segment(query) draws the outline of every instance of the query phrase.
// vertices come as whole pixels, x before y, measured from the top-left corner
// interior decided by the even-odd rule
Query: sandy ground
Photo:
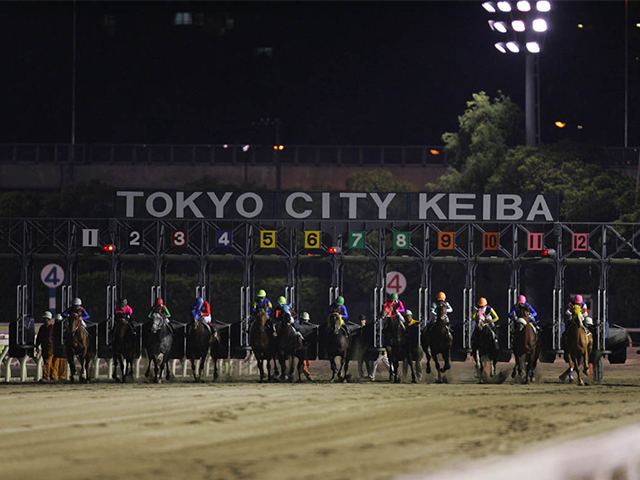
[[[538,442],[561,442],[640,421],[640,363],[634,349],[626,365],[605,365],[605,383],[583,387],[560,383],[557,378],[565,363],[541,364],[539,383],[531,385],[514,384],[509,380],[500,385],[478,385],[474,379],[472,362],[454,363],[449,384],[433,384],[433,377],[420,384],[392,385],[382,381],[334,384],[323,382],[295,384],[257,384],[254,378],[196,384],[182,380],[156,386],[145,381],[122,385],[106,381],[85,385],[0,383],[0,434],[3,440],[0,452],[0,473],[6,479],[231,479],[385,479],[404,473],[454,466],[463,461],[495,454],[505,454],[526,448]],[[312,368],[319,380],[326,379],[325,362],[314,362]]]

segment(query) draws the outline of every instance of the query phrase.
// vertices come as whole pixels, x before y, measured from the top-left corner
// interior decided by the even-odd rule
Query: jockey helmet
[[[482,297],[481,296],[478,302],[478,305],[482,307],[487,305],[487,301],[486,298]]]
[[[308,312],[302,312],[301,317],[302,320],[310,320],[310,317]]]
[[[156,299],[154,305],[157,306],[162,306],[163,304],[163,299],[159,297],[157,298]]]
[[[257,297],[262,297],[262,298],[266,297],[266,293],[264,289],[260,289],[257,294]]]
[[[413,316],[413,315],[411,310],[406,310],[405,312],[406,316]]]
[[[122,298],[121,300],[120,298],[119,304],[122,305],[127,305],[128,303],[127,299],[126,298]]]
[[[399,298],[397,293],[393,293],[391,296],[392,300],[398,300],[398,298]]]
[[[366,320],[366,316],[364,314],[360,314],[359,316],[359,320]]]
[[[286,298],[284,296],[280,296],[278,299],[279,304],[284,305],[286,304]]]
[[[574,299],[574,303],[578,304],[582,304],[584,300],[583,299],[582,295],[578,294],[577,294]]]
[[[53,318],[51,312],[49,311],[45,311],[42,317],[45,318],[52,320],[51,319]]]
[[[592,326],[594,323],[593,324],[593,319],[590,317],[586,317],[584,320],[584,324],[588,326]]]
[[[336,299],[336,303],[339,307],[340,306],[344,305],[344,298],[342,296],[338,296]]]
[[[446,294],[442,291],[437,294],[437,300],[442,300],[442,301],[446,300]]]
[[[62,321],[63,319],[62,315],[58,313],[55,317],[55,321]]]
[[[527,303],[527,300],[525,296],[524,295],[520,295],[519,294],[517,303],[522,304],[523,304]]]
[[[73,301],[73,305],[76,306],[81,306],[82,304],[82,302],[80,298],[75,298]]]

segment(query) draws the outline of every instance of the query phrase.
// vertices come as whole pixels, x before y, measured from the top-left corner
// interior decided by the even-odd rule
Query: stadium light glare
[[[515,20],[513,21],[512,21],[511,25],[514,31],[519,32],[524,32],[526,27],[524,21],[520,20]]]
[[[535,42],[527,42],[526,45],[527,51],[531,53],[539,53],[540,51],[540,46],[537,42],[533,41]]]
[[[509,51],[513,53],[518,53],[520,52],[520,48],[517,42],[511,41],[506,43],[506,46]]]
[[[511,12],[512,9],[511,6],[510,2],[506,1],[499,1],[497,4],[497,6],[499,10],[506,13]]]
[[[543,32],[547,31],[547,22],[543,19],[537,18],[539,19],[534,19],[532,23],[533,30],[537,32]]]
[[[518,10],[524,12],[529,12],[531,9],[531,5],[529,1],[525,0],[519,0],[516,5]]]

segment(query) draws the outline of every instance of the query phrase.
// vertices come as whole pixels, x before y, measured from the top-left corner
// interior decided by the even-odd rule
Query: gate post
[[[472,311],[474,304],[474,293],[475,273],[477,266],[475,259],[469,259],[466,263],[466,284],[463,293],[463,348],[467,351],[464,353],[469,353],[471,349],[471,338],[472,334],[471,327]]]
[[[518,260],[513,260],[511,263],[511,267],[510,282],[508,292],[508,309],[511,309],[517,302],[518,291],[520,282],[520,271],[521,265]],[[513,325],[507,317],[507,348],[511,354],[513,345]]]
[[[554,265],[555,273],[555,279],[553,293],[553,348],[556,354],[561,354],[562,350],[561,339],[562,335],[563,313],[564,308],[563,307],[565,294],[564,287],[564,273],[566,265],[559,260],[558,259]]]
[[[385,296],[386,278],[386,259],[384,253],[384,241],[385,233],[384,229],[379,229],[377,256],[376,261],[377,261],[376,284],[374,291],[374,321],[375,325],[374,334],[374,347],[380,349],[384,349],[383,340],[383,326],[380,319]]]

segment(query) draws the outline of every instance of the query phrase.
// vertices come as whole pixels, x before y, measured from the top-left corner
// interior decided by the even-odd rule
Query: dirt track
[[[260,384],[244,382],[150,384],[142,381],[124,386],[105,381],[89,385],[68,385],[0,384],[0,434],[3,438],[0,465],[3,479],[111,479],[367,479],[388,478],[403,473],[452,466],[464,460],[521,449],[537,441],[558,441],[585,436],[640,420],[640,364],[634,351],[627,365],[615,366],[605,365],[605,384],[582,387],[560,384],[556,378],[565,364],[541,365],[542,382],[534,385],[475,385],[471,362],[454,363],[450,384],[391,385],[385,382],[341,384]],[[316,369],[324,362],[315,362]]]

